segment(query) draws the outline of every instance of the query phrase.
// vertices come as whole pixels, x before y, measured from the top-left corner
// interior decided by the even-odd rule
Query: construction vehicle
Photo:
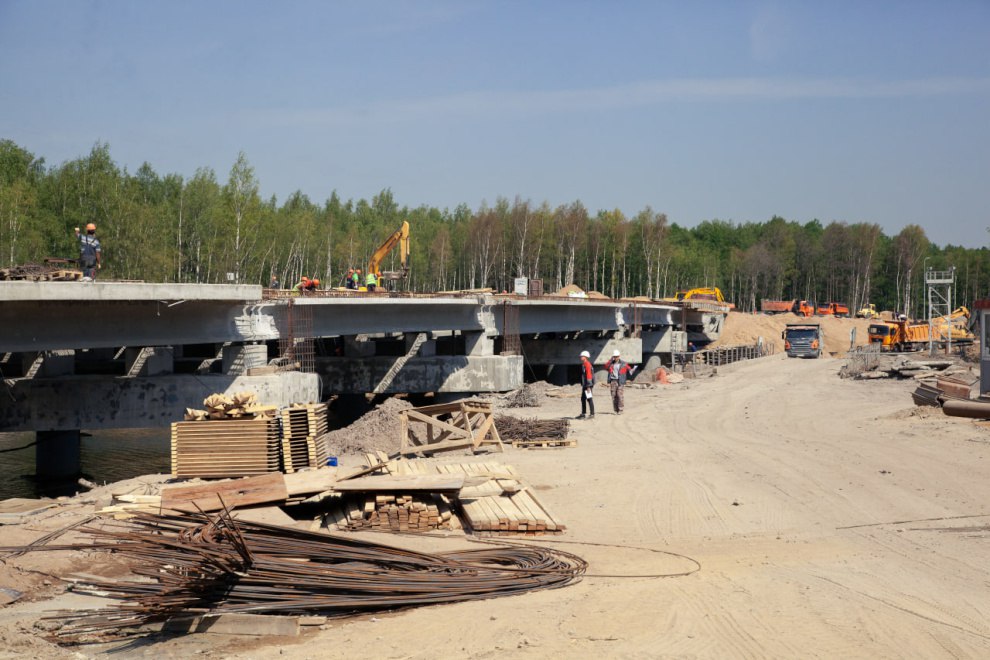
[[[933,318],[930,322],[910,322],[904,317],[897,320],[873,323],[868,327],[869,343],[879,345],[881,351],[908,351],[921,350],[932,344],[942,347],[949,343],[968,344],[975,341],[975,335],[966,327],[969,317],[969,310],[962,306],[948,317],[948,322],[940,317]]]
[[[788,357],[820,358],[824,339],[820,324],[787,324],[782,334],[785,344],[785,350]]]
[[[882,316],[877,312],[875,304],[867,303],[865,306],[856,312],[856,318],[874,319],[878,319]]]
[[[694,288],[684,291],[680,291],[675,294],[674,300],[680,301],[689,300],[707,300],[722,303],[726,302],[720,289],[716,287],[708,287],[706,288]]]
[[[849,307],[842,303],[828,302],[817,305],[817,315],[822,316],[849,317]]]
[[[815,306],[811,303],[805,300],[777,300],[763,299],[761,302],[761,311],[766,314],[794,313],[800,316],[809,317],[814,315],[815,311]]]
[[[403,221],[401,227],[390,235],[376,250],[369,261],[366,273],[373,273],[378,281],[385,280],[395,280],[402,279],[407,276],[409,269],[407,262],[409,253],[409,225],[408,221]],[[397,246],[399,246],[400,262],[400,269],[396,271],[380,271],[380,265],[384,258]]]

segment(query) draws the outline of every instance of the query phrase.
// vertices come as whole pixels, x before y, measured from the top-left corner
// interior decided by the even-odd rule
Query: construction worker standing
[[[580,355],[581,363],[581,413],[577,419],[594,418],[595,414],[593,395],[594,377],[594,369],[590,359],[590,353],[587,351],[582,351]],[[590,410],[590,415],[586,415],[586,410]]]
[[[622,414],[624,407],[624,388],[627,378],[631,377],[637,368],[632,366],[621,360],[620,351],[614,349],[612,358],[606,364],[608,374],[607,378],[611,393],[614,412],[617,414]]]
[[[352,288],[356,290],[360,288],[361,276],[361,269],[355,269],[352,274]]]
[[[366,287],[369,292],[375,292],[377,287],[377,277],[373,271],[368,271],[366,278]]]
[[[96,277],[96,270],[101,269],[101,247],[99,239],[95,237],[96,230],[96,226],[93,222],[86,225],[86,233],[81,235],[79,227],[75,227],[75,235],[79,244],[80,254],[79,263],[83,272],[84,277],[94,281]]]
[[[356,284],[354,278],[354,268],[349,268],[346,275],[345,280],[345,289],[356,289]]]

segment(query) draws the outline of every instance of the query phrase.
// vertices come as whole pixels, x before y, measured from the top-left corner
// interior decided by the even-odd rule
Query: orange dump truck
[[[843,303],[831,302],[820,304],[817,309],[817,314],[820,316],[824,316],[831,315],[837,317],[849,317],[849,307]]]
[[[808,317],[814,315],[815,309],[814,305],[807,301],[794,299],[790,300],[779,300],[761,299],[761,311],[766,314],[794,313],[801,316]]]
[[[903,351],[920,350],[928,345],[930,336],[928,323],[913,323],[906,320],[898,320],[883,322],[874,322],[868,327],[869,344],[879,344],[882,351]]]

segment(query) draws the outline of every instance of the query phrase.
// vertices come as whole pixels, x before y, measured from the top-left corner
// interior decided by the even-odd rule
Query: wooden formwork
[[[477,451],[485,446],[492,446],[503,452],[504,447],[494,423],[491,403],[467,399],[467,401],[408,409],[400,412],[400,454],[405,456],[417,454],[430,454],[441,451],[470,448]]]

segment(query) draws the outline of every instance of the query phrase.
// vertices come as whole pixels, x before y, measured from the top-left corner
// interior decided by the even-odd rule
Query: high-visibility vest
[[[377,285],[377,280],[375,275],[373,272],[369,272],[366,277],[366,285]]]

